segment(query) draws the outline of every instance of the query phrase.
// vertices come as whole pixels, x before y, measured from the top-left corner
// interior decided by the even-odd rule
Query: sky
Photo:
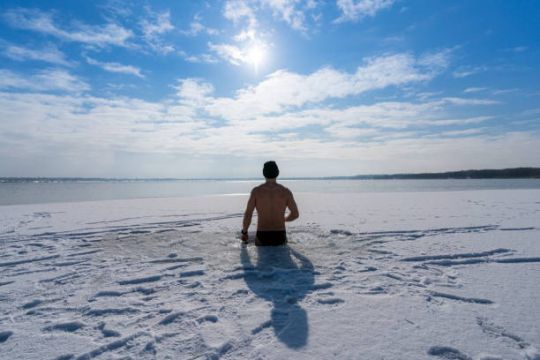
[[[166,177],[199,178],[260,176],[263,161],[276,160],[283,176],[328,176],[540,166],[540,1],[477,0],[473,1],[341,0],[97,1],[5,1],[0,4],[0,176],[91,177]]]

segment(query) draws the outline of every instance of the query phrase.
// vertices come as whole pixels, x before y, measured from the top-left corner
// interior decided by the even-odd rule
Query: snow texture
[[[540,280],[540,190],[489,190],[421,193],[297,194],[301,218],[288,227],[289,246],[259,249],[251,243],[244,247],[237,237],[246,196],[205,196],[189,198],[151,199],[54,204],[0,206],[0,358],[5,359],[455,359],[468,360],[509,359],[540,360]]]

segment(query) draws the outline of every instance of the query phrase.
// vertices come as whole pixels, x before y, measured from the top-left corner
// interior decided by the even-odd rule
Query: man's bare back
[[[265,183],[258,186],[253,189],[249,198],[244,216],[242,234],[243,232],[243,240],[247,242],[247,230],[251,222],[253,212],[256,208],[258,216],[257,232],[285,232],[285,222],[292,221],[299,217],[298,208],[291,191],[282,185],[277,183],[275,178],[267,178]],[[287,207],[290,211],[289,215],[285,215]]]
[[[257,231],[276,231],[285,230],[285,222],[295,220],[298,216],[298,211],[296,203],[290,190],[274,181],[267,181],[267,182],[254,188],[251,193],[247,206],[244,220],[245,230],[251,221],[251,217],[254,209],[256,209],[258,216]],[[288,207],[291,213],[285,218],[285,212]]]

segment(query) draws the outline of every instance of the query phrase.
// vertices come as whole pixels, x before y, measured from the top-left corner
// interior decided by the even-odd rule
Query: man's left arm
[[[291,191],[289,190],[288,189],[288,194],[287,207],[288,207],[290,211],[289,215],[285,217],[285,221],[288,222],[296,220],[299,216],[299,213],[298,208],[293,195]]]

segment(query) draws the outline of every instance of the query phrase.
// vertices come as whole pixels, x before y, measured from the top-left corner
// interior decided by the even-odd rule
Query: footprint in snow
[[[8,338],[12,336],[13,334],[13,332],[11,331],[0,331],[0,343],[2,343],[8,340]]]
[[[443,359],[452,360],[473,360],[473,359],[460,351],[454,348],[446,346],[433,346],[428,350],[428,354],[430,355],[439,357]]]

